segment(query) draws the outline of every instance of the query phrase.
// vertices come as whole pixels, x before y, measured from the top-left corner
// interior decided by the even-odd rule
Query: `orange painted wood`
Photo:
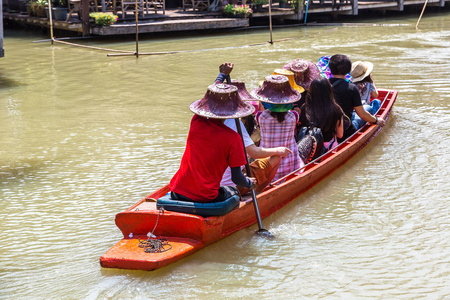
[[[156,209],[156,205],[146,202],[147,199],[158,199],[169,191],[168,186],[164,186],[138,202],[125,211],[116,215],[116,225],[122,232],[124,238],[100,257],[101,266],[107,268],[154,270],[175,262],[239,230],[256,223],[255,213],[251,198],[242,201],[238,207],[226,215],[204,218],[200,216],[167,211],[162,212]],[[353,156],[375,137],[381,129],[378,125],[366,124],[363,128],[333,150],[322,156],[319,163],[313,162],[307,165],[301,173],[294,173],[286,176],[284,182],[267,188],[257,196],[260,213],[263,219],[279,209],[309,189],[329,175]],[[138,246],[138,238],[146,239],[147,232],[151,232],[155,228],[154,234],[159,238],[166,238],[173,247],[170,251],[159,253],[145,253],[143,249]],[[377,116],[387,120],[397,97],[397,91],[391,90],[379,90],[379,99],[384,100]]]

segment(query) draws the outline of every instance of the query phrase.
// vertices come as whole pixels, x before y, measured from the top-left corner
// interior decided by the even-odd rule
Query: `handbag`
[[[313,124],[307,127],[301,127],[297,135],[297,142],[300,156],[304,163],[308,163],[321,155],[324,148],[322,130]]]

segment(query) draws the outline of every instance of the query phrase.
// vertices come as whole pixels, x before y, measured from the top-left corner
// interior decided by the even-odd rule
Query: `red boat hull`
[[[226,215],[222,216],[204,218],[196,215],[157,210],[153,199],[157,199],[165,195],[169,191],[168,186],[164,186],[140,201],[125,211],[116,215],[116,224],[123,234],[124,238],[104,254],[100,259],[101,266],[107,268],[114,268],[148,270],[155,270],[177,261],[241,229],[257,223],[253,204],[251,198],[242,201],[238,207]],[[366,124],[363,128],[337,147],[320,158],[320,162],[313,162],[307,165],[301,173],[293,173],[285,177],[285,182],[270,186],[257,196],[261,217],[264,218],[276,211],[309,189],[329,175],[353,156],[375,137],[381,129],[378,125]],[[156,253],[145,253],[143,249],[138,246],[138,238],[147,239],[147,233],[152,232],[159,238],[167,239],[172,248],[166,252]],[[397,96],[397,91],[389,90],[379,90],[379,98],[384,100],[377,116],[387,120]]]

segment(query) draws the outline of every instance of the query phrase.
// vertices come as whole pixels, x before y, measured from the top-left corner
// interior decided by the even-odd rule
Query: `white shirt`
[[[231,175],[231,170],[229,166],[225,171],[222,180],[220,184],[222,186],[234,186],[236,185],[232,182]],[[241,126],[243,137],[245,147],[247,147],[254,144],[253,140],[251,138],[245,128],[242,122],[239,120]],[[226,119],[224,123],[227,126],[237,132],[236,123],[235,124],[235,119]],[[240,167],[243,169],[244,167],[245,166]]]

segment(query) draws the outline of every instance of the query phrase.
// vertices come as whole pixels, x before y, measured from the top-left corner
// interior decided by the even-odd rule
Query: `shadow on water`
[[[9,181],[11,182],[13,181],[22,179],[38,170],[42,169],[44,165],[44,162],[38,159],[24,159],[26,160],[18,161],[8,162],[0,160],[0,182],[5,183]]]
[[[7,75],[0,74],[0,89],[16,87],[23,86],[25,85],[25,82],[12,79],[7,77]]]

